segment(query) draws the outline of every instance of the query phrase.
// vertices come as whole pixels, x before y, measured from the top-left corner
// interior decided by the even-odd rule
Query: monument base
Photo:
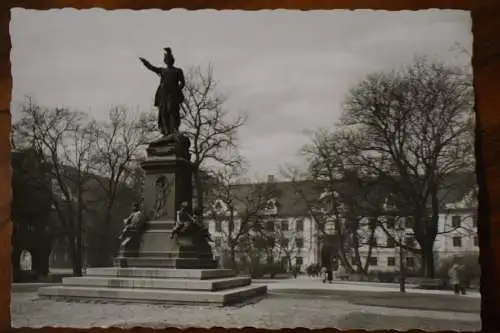
[[[145,268],[135,267],[131,268],[111,267],[104,268],[91,268],[87,270],[87,276],[63,278],[62,285],[40,288],[38,294],[40,298],[68,301],[105,302],[198,305],[210,305],[225,306],[249,301],[267,293],[267,286],[251,286],[251,278],[242,276],[236,276],[235,271],[224,269],[181,269],[159,268]]]

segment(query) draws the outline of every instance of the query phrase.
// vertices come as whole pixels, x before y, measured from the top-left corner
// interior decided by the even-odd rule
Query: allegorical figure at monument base
[[[164,61],[167,67],[158,67],[154,66],[144,58],[139,58],[146,68],[157,74],[160,78],[160,83],[155,93],[154,106],[158,108],[158,126],[161,133],[165,136],[178,133],[180,124],[180,107],[184,100],[184,96],[182,90],[185,85],[184,73],[180,68],[174,67],[175,59],[170,48],[165,48]]]

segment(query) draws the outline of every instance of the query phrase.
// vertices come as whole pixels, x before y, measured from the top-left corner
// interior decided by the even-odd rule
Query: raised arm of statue
[[[153,65],[148,61],[145,59],[141,57],[140,56],[139,60],[143,63],[146,68],[155,73],[158,75],[161,75],[161,68],[157,67]]]

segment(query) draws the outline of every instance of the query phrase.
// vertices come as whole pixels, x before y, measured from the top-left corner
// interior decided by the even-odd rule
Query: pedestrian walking
[[[460,264],[457,269],[458,275],[459,288],[460,294],[465,295],[468,283],[468,279],[465,265],[464,264]]]
[[[322,282],[325,283],[326,283],[327,279],[327,269],[324,265],[321,269],[321,275],[323,279]]]
[[[453,266],[449,269],[448,273],[450,284],[453,288],[454,294],[458,295],[460,292],[459,270],[459,265],[456,263],[452,265]]]

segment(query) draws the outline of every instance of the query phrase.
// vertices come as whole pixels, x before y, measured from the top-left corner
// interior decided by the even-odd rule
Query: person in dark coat
[[[325,245],[321,249],[322,267],[326,267],[326,280],[330,283],[332,283],[333,278],[332,263],[332,252],[330,247]]]

